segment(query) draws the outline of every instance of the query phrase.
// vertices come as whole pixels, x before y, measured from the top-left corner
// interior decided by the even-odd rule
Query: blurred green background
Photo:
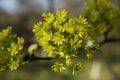
[[[74,76],[71,75],[70,69],[62,73],[56,73],[52,72],[50,67],[51,67],[53,61],[35,61],[28,64],[23,65],[16,70],[14,71],[6,71],[0,72],[0,80],[115,80],[120,79],[120,42],[115,42],[117,43],[110,43],[105,45],[101,47],[101,53],[105,56],[103,57],[99,56],[101,55],[96,54],[94,59],[89,60],[84,58],[82,59],[75,59],[76,61],[78,60],[82,60],[83,64],[83,68],[81,72],[78,75]],[[13,32],[25,38],[25,45],[27,48],[30,44],[35,42],[34,38],[33,37],[33,33],[31,32],[32,28],[36,22],[37,23],[40,20],[42,20],[41,15],[42,12],[48,12],[46,11],[54,12],[59,9],[64,9],[68,11],[68,15],[69,17],[73,17],[80,13],[83,10],[84,4],[83,4],[85,0],[0,0],[0,29],[4,28],[9,25],[13,26]],[[120,27],[116,27],[118,28],[114,28],[112,32],[111,31],[110,36],[114,36],[118,38],[120,38]],[[120,6],[120,0],[113,0],[113,4],[114,3],[119,6]],[[117,24],[120,25],[120,23]]]

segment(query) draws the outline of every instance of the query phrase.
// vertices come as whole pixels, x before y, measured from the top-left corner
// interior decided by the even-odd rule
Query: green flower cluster
[[[42,15],[44,20],[43,22],[41,21],[34,25],[33,29],[33,33],[34,33],[37,40],[40,46],[43,47],[44,50],[47,55],[48,53],[48,57],[63,59],[65,59],[65,63],[64,64],[68,66],[75,66],[75,65],[72,60],[73,57],[76,57],[79,52],[78,50],[79,48],[86,49],[88,53],[93,52],[90,50],[92,46],[94,46],[94,43],[95,41],[92,35],[91,28],[91,27],[88,23],[85,18],[80,15],[78,17],[72,18],[66,18],[67,14],[68,13],[64,10],[60,10],[62,11],[57,11],[55,14],[51,13],[43,13],[43,15]],[[65,70],[63,63],[57,62],[52,66],[52,70],[56,72],[63,71]],[[88,43],[89,39],[93,45],[90,46],[89,47]],[[76,71],[74,71],[73,73],[74,75]]]
[[[85,3],[85,8],[82,14],[86,17],[92,26],[93,28],[94,34],[96,34],[96,37],[102,36],[109,28],[109,30],[112,29],[115,25],[115,24],[119,18],[120,16],[120,8],[114,5],[108,0],[87,0]]]
[[[12,34],[11,35],[12,27],[8,26],[7,28],[2,30],[1,32],[0,30],[0,71],[1,71],[5,70],[9,68],[10,70],[14,70],[17,69],[17,68],[21,63],[24,56],[23,51],[22,52],[24,40],[22,37],[16,37],[16,35]]]

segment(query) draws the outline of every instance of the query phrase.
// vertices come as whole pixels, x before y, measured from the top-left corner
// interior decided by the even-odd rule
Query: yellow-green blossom
[[[63,44],[63,43],[65,40],[64,35],[63,35],[59,33],[55,33],[52,39],[52,40],[54,43],[55,44],[59,45],[58,46],[62,44]]]
[[[67,69],[62,65],[64,64],[57,62],[52,66],[52,71],[57,72],[62,72]]]

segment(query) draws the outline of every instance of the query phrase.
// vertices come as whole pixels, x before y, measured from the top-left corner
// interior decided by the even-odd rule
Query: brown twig
[[[99,43],[100,45],[101,46],[107,43],[111,43],[120,42],[120,39],[111,38],[107,38],[105,39],[101,42]]]
[[[24,57],[24,61],[29,61],[29,62],[42,60],[50,60],[54,58],[48,57],[40,57],[33,55],[35,54],[30,55],[28,54]]]

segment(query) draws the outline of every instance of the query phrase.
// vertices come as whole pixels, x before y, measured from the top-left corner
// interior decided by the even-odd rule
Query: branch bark
[[[111,43],[120,42],[120,39],[110,38],[105,38],[101,43],[100,41],[100,46],[101,46],[107,43]]]
[[[28,54],[24,57],[24,61],[29,61],[29,62],[42,60],[52,60],[54,58],[48,57],[40,57],[33,55],[35,54],[30,55]]]

